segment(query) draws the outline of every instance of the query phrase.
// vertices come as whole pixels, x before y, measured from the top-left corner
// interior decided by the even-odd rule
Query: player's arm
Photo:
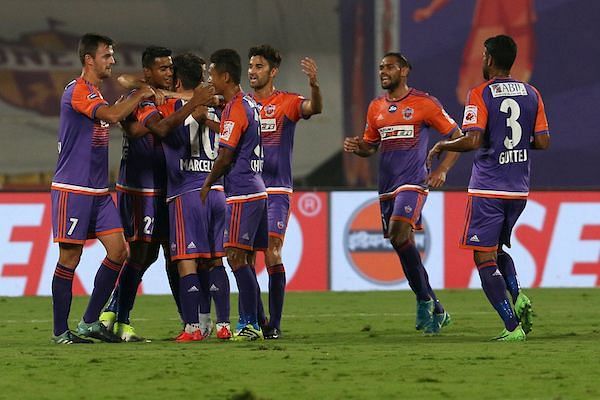
[[[95,118],[101,120],[111,123],[116,123],[122,120],[134,111],[141,100],[154,96],[154,91],[148,86],[137,91],[128,98],[118,103],[111,106],[107,105],[98,108],[95,114]]]
[[[202,187],[200,191],[200,195],[203,202],[204,202],[209,192],[212,185],[221,177],[226,173],[232,163],[234,158],[235,150],[226,146],[219,147],[218,155],[213,165],[210,173],[206,178]]]
[[[214,88],[210,85],[201,84],[194,89],[194,93],[190,101],[178,110],[166,118],[163,118],[157,113],[149,117],[145,124],[148,129],[154,134],[160,137],[165,137],[178,126],[182,124],[185,120],[194,110],[197,106],[211,102],[214,92]]]
[[[122,129],[129,138],[136,138],[141,137],[151,132],[148,129],[138,122],[130,119],[126,119],[119,123]]]
[[[378,148],[378,145],[368,143],[362,138],[357,136],[353,137],[349,137],[345,138],[344,143],[344,151],[352,153],[362,157],[369,157],[374,154],[375,154]]]
[[[460,136],[452,139],[444,140],[437,142],[429,152],[427,160],[427,166],[430,167],[433,159],[435,158],[439,158],[444,151],[455,152],[468,152],[480,148],[483,142],[483,132],[480,130],[470,130]]]
[[[448,151],[440,163],[435,170],[430,173],[427,180],[427,184],[432,187],[435,188],[441,187],[445,182],[448,171],[452,168],[458,159],[460,155],[458,152]],[[457,126],[452,132],[450,136],[450,140],[459,138],[463,135],[461,131]]]
[[[322,111],[322,98],[319,85],[317,78],[317,66],[315,61],[309,57],[305,57],[301,62],[302,71],[307,75],[311,91],[311,98],[307,100],[303,101],[301,108],[303,117],[310,117],[311,115],[320,114]]]
[[[533,140],[531,144],[531,148],[535,150],[545,150],[549,148],[550,144],[550,137],[549,133],[545,132],[547,133],[533,135],[534,136]]]
[[[212,120],[208,116],[208,108],[203,105],[195,108],[191,115],[200,125],[208,126],[207,127],[214,132],[219,132],[220,128],[220,123]]]

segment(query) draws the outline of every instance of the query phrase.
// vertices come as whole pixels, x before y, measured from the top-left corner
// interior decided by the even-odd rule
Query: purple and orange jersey
[[[378,97],[371,102],[368,109],[367,118],[363,139],[366,143],[373,145],[380,145],[381,149],[379,172],[379,190],[380,198],[384,200],[392,197],[401,190],[414,190],[426,192],[427,188],[426,182],[427,174],[426,161],[428,142],[428,131],[431,127],[443,135],[447,135],[457,128],[457,124],[445,111],[437,99],[426,93],[414,89],[410,90],[404,97],[398,100],[390,100],[386,95]]]
[[[161,140],[149,133],[141,137],[135,138],[129,138],[124,133],[123,142],[123,150],[119,175],[117,182],[116,189],[120,191],[132,194],[148,196],[164,195],[166,184],[166,175],[165,160]],[[152,100],[142,100],[132,115],[140,124],[144,125],[147,120],[158,111]]]
[[[529,192],[530,160],[528,152],[535,135],[548,134],[548,124],[542,99],[538,91],[532,85],[510,78],[495,78],[472,89],[467,97],[463,121],[463,131],[480,130],[484,135],[483,145],[476,153],[469,185],[469,194],[486,197],[515,198],[526,198]]]
[[[107,106],[108,102],[104,100],[98,88],[80,77],[72,81],[66,86],[61,100],[60,123],[58,138],[58,151],[59,155],[56,170],[52,184],[52,189],[67,191],[91,195],[100,195],[108,192],[108,160],[109,124],[96,118],[96,112],[100,106]]]
[[[218,153],[219,133],[212,130],[204,125],[200,125],[191,115],[186,118],[185,122],[163,139],[163,147],[167,168],[167,202],[175,197],[188,192],[200,190],[213,165]],[[176,112],[184,105],[186,101],[175,99],[169,99],[162,105],[157,107],[161,115],[165,118]],[[208,108],[208,118],[216,122],[220,121],[221,111],[213,108]],[[212,185],[212,189],[223,190],[222,178]]]
[[[262,142],[264,151],[264,163],[262,175],[268,193],[292,194],[293,189],[292,172],[292,154],[296,124],[302,117],[302,105],[305,100],[301,95],[275,90],[268,98],[260,100],[255,99],[260,109],[260,115]]]
[[[263,167],[263,153],[258,106],[251,97],[239,92],[227,103],[223,112],[220,128],[220,138],[219,145],[235,151],[234,160],[229,171],[225,174],[224,181],[225,191],[228,203],[240,201],[256,200],[267,197],[265,185],[261,175]]]

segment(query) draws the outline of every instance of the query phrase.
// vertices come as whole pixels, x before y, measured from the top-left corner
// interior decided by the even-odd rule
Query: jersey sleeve
[[[296,94],[292,93],[288,93],[285,97],[284,106],[284,112],[287,118],[291,120],[292,122],[296,122],[303,118],[308,118],[303,116],[302,111],[302,105],[304,101],[308,101],[303,96]]]
[[[484,86],[475,88],[469,91],[465,104],[466,104],[464,112],[462,127],[462,131],[477,130],[484,131],[487,125],[488,115],[488,111],[482,95]]]
[[[134,117],[141,125],[145,127],[147,122],[151,116],[160,113],[154,102],[147,100],[143,100],[138,106],[134,112]]]
[[[363,140],[369,144],[376,145],[380,143],[381,137],[376,127],[375,123],[376,105],[374,101],[372,101],[369,106],[367,113],[365,129],[363,135]]]
[[[223,113],[220,128],[220,136],[219,145],[222,145],[231,149],[235,149],[237,146],[241,137],[248,127],[249,123],[243,106],[240,101],[232,104],[230,108]]]
[[[91,119],[95,119],[95,115],[98,108],[102,106],[106,106],[110,103],[103,99],[99,92],[95,90],[91,90],[87,85],[83,84],[77,83],[73,91],[71,100],[71,104],[74,110],[86,116]]]
[[[424,119],[425,123],[429,126],[431,126],[443,135],[447,135],[459,126],[457,124],[444,109],[440,102],[434,97],[431,97],[426,100],[427,104],[427,112]]]
[[[538,105],[536,118],[535,123],[534,131],[534,135],[549,134],[549,130],[547,118],[545,111],[545,107],[541,96],[539,92],[534,88],[538,98]]]

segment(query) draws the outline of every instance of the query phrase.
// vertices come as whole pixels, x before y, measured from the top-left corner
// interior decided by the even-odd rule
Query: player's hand
[[[427,168],[430,169],[434,158],[439,159],[441,154],[443,151],[442,147],[441,142],[437,142],[432,148],[429,152],[427,157],[426,164]]]
[[[430,187],[434,188],[438,188],[442,186],[445,182],[446,181],[447,173],[446,169],[442,167],[439,167],[434,171],[430,173],[427,179],[427,183]]]
[[[123,95],[121,95],[115,102],[114,104],[116,105],[121,103],[125,100],[125,96]]]
[[[302,72],[306,74],[309,80],[309,85],[312,87],[318,85],[317,76],[317,70],[318,70],[316,62],[312,59],[308,57],[304,57],[300,62],[302,70]]]
[[[165,103],[166,101],[167,95],[164,90],[160,89],[155,89],[155,100],[154,102],[156,106],[159,106]]]
[[[353,153],[358,150],[359,150],[359,146],[360,140],[358,136],[354,136],[356,137],[348,137],[344,139],[344,151],[347,152]]]
[[[196,121],[201,123],[207,119],[208,119],[208,107],[203,105],[200,105],[195,108],[192,114],[192,116]]]
[[[214,87],[210,84],[206,83],[202,83],[194,89],[193,95],[189,102],[193,102],[195,106],[201,105],[205,105],[209,104],[213,101],[214,93]]]
[[[200,195],[202,203],[205,204],[207,196],[208,196],[210,189],[211,188],[203,184],[203,186],[200,191]]]
[[[152,97],[156,95],[156,93],[153,88],[147,85],[137,90],[137,92],[143,99]]]

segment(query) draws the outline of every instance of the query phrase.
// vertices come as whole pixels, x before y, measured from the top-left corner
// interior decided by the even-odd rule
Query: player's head
[[[91,33],[87,33],[80,38],[78,46],[78,54],[83,67],[96,75],[100,79],[110,78],[112,71],[112,65],[115,64],[114,52],[113,47],[114,41],[109,37]]]
[[[229,49],[221,49],[214,52],[210,57],[210,65],[208,70],[211,84],[212,83],[215,89],[215,94],[222,94],[227,87],[240,85],[241,75],[241,59],[239,54],[235,50]]]
[[[142,55],[142,62],[144,78],[147,83],[155,87],[162,89],[171,90],[173,87],[173,62],[171,56],[172,52],[169,48],[154,46],[149,46],[144,51]]]
[[[177,89],[181,88],[185,90],[193,89],[203,81],[203,74],[205,67],[205,61],[201,58],[193,53],[187,52],[176,56],[173,58],[174,72],[174,78],[175,86]]]
[[[508,75],[516,58],[517,52],[517,46],[514,40],[510,36],[504,35],[498,35],[487,39],[484,43],[483,65],[482,66],[484,79],[488,80],[492,77],[491,70],[493,69],[504,74]]]
[[[267,85],[271,84],[277,73],[282,60],[280,53],[270,45],[261,45],[249,49],[248,56],[249,61],[248,68],[248,77],[250,86],[255,90],[261,89]]]
[[[394,52],[389,52],[383,57],[379,66],[379,75],[382,88],[390,92],[394,91],[402,82],[406,80],[412,67],[406,57],[400,53]]]

